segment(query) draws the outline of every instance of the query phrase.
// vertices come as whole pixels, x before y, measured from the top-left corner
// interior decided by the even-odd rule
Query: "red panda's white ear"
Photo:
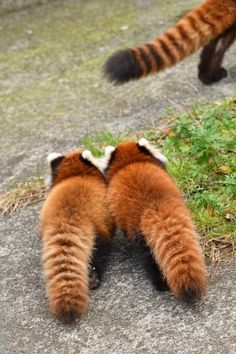
[[[82,155],[83,159],[87,160],[91,162],[91,161],[93,158],[93,156],[90,150],[84,150],[82,153]]]
[[[112,146],[106,146],[105,148],[104,163],[106,169],[109,164],[112,154],[115,150],[116,148]]]
[[[96,158],[92,156],[92,160],[89,156],[87,152],[86,151],[86,155],[90,158],[88,158],[91,163],[95,166],[104,174],[106,169],[109,164],[110,159],[112,154],[115,149],[116,148],[112,146],[108,146],[105,148],[105,152],[104,156],[100,157],[101,158]]]
[[[112,154],[115,150],[115,147],[111,146],[106,146],[105,149],[105,157],[110,160]]]
[[[153,157],[159,160],[165,165],[167,164],[168,160],[160,151],[160,150],[154,147],[144,138],[143,138],[139,140],[138,145],[146,148],[150,153]]]
[[[91,152],[90,150],[84,150],[82,153],[82,157],[83,159],[88,161],[97,168],[103,173],[105,169],[104,166],[104,159],[103,157],[99,158],[100,157],[94,157]]]
[[[55,160],[60,157],[63,157],[63,155],[59,153],[53,152],[54,153],[50,153],[47,157],[47,161],[50,166],[52,164],[50,163],[54,160]]]
[[[50,153],[47,157],[47,161],[49,166],[51,170],[51,174],[45,178],[45,186],[48,188],[50,188],[52,185],[54,177],[56,172],[55,172],[57,168],[60,164],[62,160],[63,160],[65,156],[61,154],[53,152],[54,153]]]
[[[150,145],[147,139],[143,138],[141,138],[138,142],[139,147],[140,146],[143,146],[147,148],[150,146]]]

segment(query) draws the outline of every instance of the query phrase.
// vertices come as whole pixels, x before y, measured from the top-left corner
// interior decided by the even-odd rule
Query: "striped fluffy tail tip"
[[[79,317],[76,311],[71,310],[69,311],[62,311],[60,312],[55,316],[57,320],[65,324],[72,324],[76,322],[76,321],[80,319],[80,315]]]
[[[107,79],[112,82],[116,84],[123,84],[133,79],[137,79],[141,76],[140,73],[140,68],[135,56],[134,52],[130,49],[125,49],[114,53],[111,57],[109,57],[104,66],[104,74]]]
[[[50,311],[53,317],[60,322],[67,324],[72,324],[76,322],[81,319],[82,315],[86,313],[88,301],[86,294],[82,296],[77,294],[75,298],[72,293],[71,295],[59,295],[59,298],[56,299],[55,298],[53,302],[51,298],[50,309]]]
[[[58,304],[58,307],[53,309],[51,309],[51,313],[54,318],[58,321],[65,324],[71,324],[75,323],[80,320],[82,316],[85,312],[85,306],[81,307],[78,308],[78,305],[69,305],[65,303],[60,303],[62,304]]]
[[[203,293],[202,289],[196,288],[186,288],[182,290],[179,296],[180,300],[189,305],[196,305],[200,303],[202,299],[203,295]]]

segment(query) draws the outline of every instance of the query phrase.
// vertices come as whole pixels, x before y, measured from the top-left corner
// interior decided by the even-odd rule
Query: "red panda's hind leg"
[[[236,36],[236,24],[235,24],[218,37],[210,42],[202,51],[200,59],[198,78],[205,84],[208,85],[219,81],[227,76],[227,70],[221,66],[224,58],[225,53],[227,50],[235,40]]]
[[[89,290],[93,290],[99,287],[102,277],[107,265],[109,258],[111,247],[111,240],[106,237],[99,235],[96,238],[95,245],[94,249],[90,266],[89,277]]]
[[[155,288],[159,291],[168,291],[169,287],[165,278],[162,272],[161,271],[159,266],[151,252],[151,251],[144,238],[143,235],[139,234],[140,235],[136,235],[132,242],[137,258],[138,257],[139,261],[142,265]]]

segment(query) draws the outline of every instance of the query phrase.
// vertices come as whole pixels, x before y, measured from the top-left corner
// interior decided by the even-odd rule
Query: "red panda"
[[[226,51],[234,41],[236,37],[236,0],[206,0],[200,5],[185,15],[177,24],[149,43],[133,48],[125,49],[114,53],[106,62],[104,68],[104,73],[110,81],[120,84],[158,72],[176,64],[203,46],[199,68],[199,78],[203,83],[208,84],[218,81],[227,76],[227,72],[222,66],[224,55]]]
[[[107,159],[107,165],[105,172],[108,181],[107,202],[111,213],[117,226],[125,232],[130,240],[141,242],[151,276],[158,289],[166,291],[167,285],[178,298],[190,304],[200,301],[206,289],[206,273],[202,253],[191,217],[181,193],[168,173],[165,167],[167,160],[160,152],[152,147],[145,139],[141,139],[138,143],[132,142],[121,143],[116,148],[110,147],[105,148],[105,155]]]
[[[89,290],[98,287],[107,259],[111,242],[112,221],[105,201],[107,188],[105,179],[102,173],[93,163],[93,159],[88,151],[82,152],[73,152],[66,156],[53,153],[47,157],[51,168],[51,188],[41,210],[40,223],[40,228],[42,236],[42,257],[44,277],[46,282],[50,311],[53,317],[66,323],[72,322],[81,316],[87,310],[89,297]]]

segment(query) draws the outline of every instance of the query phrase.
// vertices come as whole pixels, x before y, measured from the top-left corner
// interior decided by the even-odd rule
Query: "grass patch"
[[[143,137],[160,146],[169,160],[169,171],[184,194],[201,238],[206,255],[213,260],[219,260],[222,253],[235,253],[236,237],[236,103],[235,99],[220,103],[201,105],[193,105],[188,112],[181,114],[171,114],[170,124],[165,132],[154,129],[134,133],[130,136],[115,136],[110,133],[106,133],[93,139],[86,137],[83,144],[97,156],[101,156],[103,145],[115,145],[121,141]]]
[[[180,115],[173,126],[163,144],[163,149],[170,161],[169,168],[170,173],[174,176],[179,186],[183,192],[186,198],[199,232],[204,242],[206,250],[211,258],[216,259],[219,255],[219,250],[224,250],[229,248],[235,253],[236,233],[236,100],[202,106],[195,105],[190,112]]]
[[[83,143],[85,147],[91,151],[93,155],[97,157],[101,157],[103,155],[104,149],[106,146],[110,145],[114,146],[123,141],[125,141],[133,138],[132,136],[124,135],[115,135],[108,131],[106,131],[102,133],[101,134],[91,138],[90,136],[85,136],[83,139]]]
[[[41,177],[32,177],[23,182],[18,183],[12,190],[0,196],[0,213],[3,215],[10,214],[14,212],[17,212],[23,208],[29,205],[34,204],[44,199],[46,190],[44,186],[44,179]]]

